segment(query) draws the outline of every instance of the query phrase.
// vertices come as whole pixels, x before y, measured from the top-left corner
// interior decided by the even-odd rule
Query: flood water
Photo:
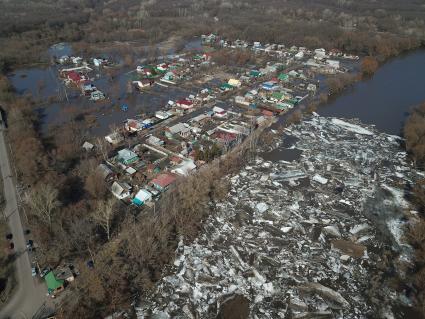
[[[372,78],[368,80],[356,83],[349,91],[338,97],[323,107],[319,108],[318,113],[323,116],[330,116],[346,118],[358,118],[363,122],[367,124],[374,124],[379,130],[389,134],[400,135],[405,120],[409,111],[412,107],[425,101],[425,49],[421,49],[410,53],[405,54],[391,60],[380,68]]]

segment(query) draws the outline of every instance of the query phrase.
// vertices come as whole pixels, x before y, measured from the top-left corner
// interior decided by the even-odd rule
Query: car
[[[32,250],[33,246],[33,240],[28,240],[26,244],[27,249]]]
[[[14,244],[15,243],[11,242],[9,244],[9,249],[12,250],[14,249]]]
[[[37,268],[34,266],[33,265],[31,269],[32,277],[35,277],[37,274]]]
[[[40,273],[40,277],[42,278],[48,274],[51,270],[51,268],[49,267],[45,267]]]
[[[12,233],[8,233],[7,235],[6,233],[6,239],[9,240],[13,239],[13,234]]]

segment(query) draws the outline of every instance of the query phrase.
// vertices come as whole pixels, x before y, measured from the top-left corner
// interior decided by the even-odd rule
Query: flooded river
[[[367,124],[374,124],[381,131],[386,133],[398,135],[400,134],[405,120],[411,107],[425,101],[425,49],[421,49],[401,56],[393,59],[381,67],[371,79],[356,83],[350,90],[319,109],[318,114],[325,116],[332,116],[346,118],[358,118],[363,122]]]
[[[372,78],[364,81],[359,82],[343,94],[333,99],[327,104],[318,109],[318,113],[323,116],[337,117],[342,118],[359,118],[363,123],[375,125],[378,130],[390,134],[397,135],[401,135],[403,124],[412,107],[425,101],[425,49],[421,49],[410,53],[405,54],[391,60],[380,68]],[[281,160],[290,161],[297,160],[301,154],[300,150],[292,149],[288,146],[283,145],[277,149],[262,156],[267,160]]]

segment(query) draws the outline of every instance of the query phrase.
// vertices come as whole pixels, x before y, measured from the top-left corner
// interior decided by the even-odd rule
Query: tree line
[[[410,222],[409,232],[407,236],[415,252],[415,257],[414,266],[410,273],[410,278],[417,293],[417,303],[422,314],[425,315],[425,177],[410,185],[409,198],[415,205],[420,214]],[[405,122],[403,133],[405,140],[405,147],[411,158],[414,165],[419,169],[423,171],[425,167],[425,103],[414,108]]]

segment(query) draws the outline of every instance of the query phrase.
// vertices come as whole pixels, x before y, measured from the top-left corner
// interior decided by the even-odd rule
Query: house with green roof
[[[44,278],[47,285],[49,295],[50,294],[52,294],[62,289],[63,289],[64,284],[64,280],[61,280],[57,279],[52,271],[50,271],[50,272],[46,274]]]
[[[280,81],[287,82],[289,80],[289,76],[288,75],[284,73],[280,73],[278,76],[278,78]]]
[[[223,91],[228,91],[233,89],[234,87],[231,85],[227,83],[223,83],[220,87],[220,90]]]
[[[128,165],[138,161],[139,159],[136,153],[128,149],[124,149],[119,151],[118,150],[118,155],[117,157],[120,162],[126,165]]]
[[[285,96],[284,93],[280,92],[273,92],[271,96],[271,100],[274,101],[278,102],[279,101],[283,100]]]
[[[280,102],[276,104],[275,107],[277,110],[282,111],[286,111],[288,108],[288,104],[283,102]]]
[[[249,74],[250,77],[252,77],[256,78],[262,76],[262,73],[260,71],[256,70],[251,70]]]

